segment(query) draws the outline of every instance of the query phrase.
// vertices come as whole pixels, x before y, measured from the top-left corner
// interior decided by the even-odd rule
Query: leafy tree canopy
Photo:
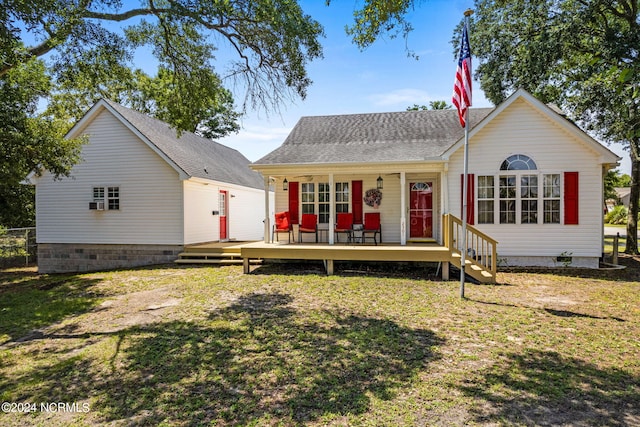
[[[437,100],[435,101],[430,101],[429,106],[423,105],[414,104],[413,106],[407,107],[406,111],[430,110],[428,109],[435,110],[447,110],[453,107],[444,100]]]
[[[37,112],[39,98],[50,90],[51,82],[45,71],[45,67],[41,60],[32,59],[9,70],[0,80],[0,225],[15,226],[25,226],[34,225],[34,212],[33,189],[20,184],[30,172],[41,173],[45,168],[57,176],[67,175],[71,168],[79,159],[79,151],[82,140],[68,140],[63,137],[69,127],[66,122],[41,116]]]
[[[284,0],[252,0],[195,2],[188,0],[140,0],[138,7],[118,0],[58,0],[27,2],[10,0],[0,24],[0,78],[16,66],[32,58],[47,55],[52,75],[59,85],[62,95],[53,100],[55,114],[70,108],[68,115],[75,117],[100,96],[106,96],[152,113],[170,122],[176,129],[192,131],[199,127],[208,129],[216,123],[206,123],[212,113],[223,113],[222,133],[232,129],[238,114],[223,115],[232,108],[231,95],[222,85],[221,80],[227,77],[246,88],[246,95],[242,102],[242,109],[248,107],[276,110],[282,102],[297,96],[304,98],[311,82],[306,71],[308,61],[321,57],[322,51],[319,39],[323,34],[321,26],[302,11],[297,2]],[[138,49],[150,50],[160,66],[158,76],[148,77],[134,67],[134,55]],[[216,49],[220,46],[235,52],[237,59],[230,62],[222,78],[214,67]],[[26,40],[28,35],[35,37],[35,43],[29,44]]]
[[[319,39],[324,35],[321,26],[302,11],[297,2],[288,0],[217,0],[198,2],[187,0],[141,0],[136,4],[119,0],[6,0],[0,10],[0,153],[0,225],[21,226],[33,223],[33,193],[18,184],[32,171],[50,170],[57,177],[67,175],[78,160],[81,141],[64,140],[65,131],[99,98],[106,97],[166,121],[180,131],[195,131],[208,138],[216,138],[238,130],[238,114],[231,92],[222,83],[239,85],[247,89],[239,107],[275,110],[284,102],[295,97],[304,97],[311,82],[306,72],[307,62],[323,56]],[[148,75],[136,67],[135,55],[141,51],[151,52],[158,67],[156,75]],[[235,58],[221,70],[215,68],[217,47],[235,52]]]

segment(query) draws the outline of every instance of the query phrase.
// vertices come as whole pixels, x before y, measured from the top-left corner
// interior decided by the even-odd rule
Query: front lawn
[[[499,285],[466,285],[467,301],[459,298],[459,282],[439,282],[428,269],[383,270],[359,265],[336,270],[342,274],[326,278],[315,265],[264,266],[245,276],[241,267],[183,267],[171,265],[154,268],[85,274],[40,276],[30,269],[0,270],[0,402],[5,402],[0,413],[0,425],[117,425],[313,426],[536,425],[640,425],[640,261],[622,255],[627,270],[599,271],[572,269],[539,272],[514,271],[498,273]]]

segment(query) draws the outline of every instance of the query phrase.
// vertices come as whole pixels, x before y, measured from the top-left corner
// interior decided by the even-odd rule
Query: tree
[[[520,87],[527,89],[544,102],[553,102],[563,107],[583,128],[606,141],[624,143],[629,150],[632,166],[631,195],[626,253],[638,253],[637,231],[638,205],[640,193],[640,63],[638,47],[640,43],[640,23],[637,0],[477,0],[471,33],[471,45],[480,62],[475,72],[488,99],[497,104],[503,101],[507,95]]]
[[[68,128],[67,123],[45,117],[37,113],[39,97],[48,92],[51,84],[42,61],[33,59],[13,68],[0,79],[0,225],[11,227],[34,225],[34,211],[33,188],[22,184],[26,176],[32,172],[38,174],[47,169],[56,177],[68,175],[73,164],[78,161],[82,140],[67,140],[64,136]]]
[[[228,109],[229,94],[222,90],[221,80],[229,78],[247,89],[241,107],[263,108],[269,111],[277,110],[282,102],[297,97],[304,98],[311,81],[307,75],[307,62],[323,56],[319,38],[324,35],[321,26],[303,11],[296,1],[278,0],[248,0],[195,2],[188,0],[140,0],[140,8],[115,0],[78,0],[71,2],[54,0],[45,2],[12,2],[0,12],[4,16],[0,23],[0,79],[16,66],[34,58],[47,57],[51,72],[63,91],[83,95],[78,99],[94,98],[98,95],[137,94],[131,101],[152,105],[179,130],[194,131],[193,117],[201,118],[212,112]],[[166,91],[160,99],[140,99],[145,94],[144,83],[151,83],[134,68],[134,55],[139,48],[150,48],[161,70],[154,79],[160,88],[171,89],[169,103]],[[225,75],[220,77],[214,67],[216,49],[219,45],[234,51],[238,59],[231,62]],[[29,45],[25,40],[29,34],[36,37],[36,43]],[[86,92],[88,87],[94,88],[91,94]]]
[[[425,111],[430,109],[433,110],[447,110],[453,107],[443,100],[437,100],[435,101],[430,101],[429,106],[414,104],[413,106],[407,107],[406,111],[416,111],[421,110]]]
[[[248,0],[195,2],[188,0],[140,0],[139,8],[118,0],[32,1],[28,2],[9,0],[0,10],[0,188],[0,224],[27,225],[33,222],[33,190],[18,184],[31,172],[47,169],[57,177],[67,175],[78,158],[81,141],[70,141],[63,138],[70,126],[100,97],[107,97],[166,121],[179,131],[195,131],[208,138],[216,138],[237,130],[239,113],[235,111],[233,97],[223,82],[244,86],[247,91],[240,108],[262,108],[276,111],[284,101],[298,97],[304,98],[311,82],[306,71],[307,62],[323,56],[319,39],[324,35],[321,26],[302,11],[296,0]],[[149,76],[135,67],[134,55],[141,49],[148,49],[158,63],[157,75]],[[223,77],[214,66],[216,49],[223,46],[234,52],[237,59],[230,62]],[[37,110],[43,104],[49,106],[44,113]]]

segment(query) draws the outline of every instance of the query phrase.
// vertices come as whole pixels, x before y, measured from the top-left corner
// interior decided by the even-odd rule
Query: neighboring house
[[[337,212],[352,212],[357,225],[362,223],[363,212],[381,212],[383,241],[405,245],[409,242],[432,242],[444,244],[443,213],[461,218],[464,134],[455,110],[437,110],[308,117],[302,117],[282,145],[252,165],[253,169],[276,181],[275,205],[268,212],[288,211],[295,224],[303,213],[319,214],[319,227],[332,230]],[[540,102],[524,90],[518,90],[497,108],[470,109],[469,176],[468,218],[471,225],[498,241],[497,258],[500,265],[577,266],[597,267],[603,248],[603,175],[621,159],[552,108]],[[367,203],[378,186],[378,180],[382,186],[380,203]],[[321,233],[320,239],[334,244],[334,232]]]
[[[106,100],[101,100],[95,104],[68,134],[69,139],[87,134],[88,142],[82,149],[82,161],[73,167],[70,177],[56,180],[47,171],[40,177],[30,177],[36,188],[36,216],[39,271],[43,273],[84,271],[126,267],[174,261],[186,245],[206,242],[232,240],[262,240],[264,232],[263,222],[265,201],[264,181],[260,174],[249,169],[249,160],[236,150],[187,132],[179,135],[165,123]]]
[[[618,187],[614,189],[618,197],[621,204],[628,208],[629,207],[630,197],[631,188],[629,187]]]

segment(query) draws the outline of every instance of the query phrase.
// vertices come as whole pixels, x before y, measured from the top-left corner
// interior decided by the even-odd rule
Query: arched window
[[[525,155],[519,154],[514,155],[510,156],[502,162],[500,170],[505,171],[530,170],[537,170],[537,166],[535,162],[529,157]]]

